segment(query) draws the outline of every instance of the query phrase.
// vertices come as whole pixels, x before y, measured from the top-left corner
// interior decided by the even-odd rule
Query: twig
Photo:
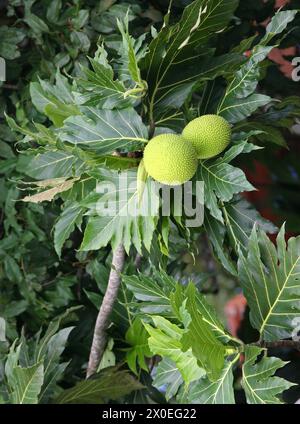
[[[286,347],[298,350],[300,351],[300,341],[288,340],[277,340],[279,341],[274,341],[270,342],[260,341],[252,344],[252,345],[264,348],[275,348]]]
[[[138,253],[137,252],[135,259],[134,264],[137,270],[140,270],[142,261],[142,256]]]
[[[106,331],[110,322],[109,319],[118,294],[118,290],[121,282],[120,274],[124,268],[125,258],[125,252],[124,248],[121,244],[113,253],[112,265],[109,278],[108,284],[96,321],[90,354],[86,377],[88,378],[96,372],[103,355],[106,345],[107,340]]]
[[[17,90],[20,88],[17,85],[5,83],[0,87],[1,88],[12,90]]]
[[[149,140],[153,137],[155,130],[155,121],[154,123],[153,119],[150,119],[149,125],[149,129],[148,134]]]

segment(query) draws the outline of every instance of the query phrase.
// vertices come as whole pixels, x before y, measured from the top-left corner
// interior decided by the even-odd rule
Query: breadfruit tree
[[[157,396],[176,403],[235,403],[234,386],[238,384],[249,404],[272,404],[284,402],[283,393],[296,384],[274,374],[287,363],[269,353],[269,349],[284,346],[299,350],[297,334],[300,318],[300,237],[292,237],[287,241],[284,225],[279,229],[262,217],[246,199],[243,193],[257,190],[241,168],[261,149],[275,149],[274,125],[279,133],[292,125],[298,103],[274,99],[259,88],[269,62],[268,55],[293,29],[296,10],[278,10],[261,34],[254,34],[234,44],[230,35],[239,22],[234,18],[239,0],[194,0],[176,18],[171,4],[162,22],[148,27],[146,32],[135,31],[131,24],[135,11],[134,6],[114,15],[115,36],[103,34],[92,54],[74,73],[59,69],[52,81],[36,78],[30,85],[31,101],[43,120],[34,120],[23,126],[8,112],[6,118],[11,129],[19,135],[18,148],[21,152],[26,175],[21,183],[26,191],[22,201],[33,203],[57,201],[61,211],[51,231],[55,249],[59,259],[75,232],[81,234],[75,253],[83,260],[100,253],[104,264],[110,263],[110,275],[105,277],[100,268],[89,270],[96,278],[99,292],[86,290],[86,294],[98,310],[86,363],[86,380],[63,392],[53,400],[62,403],[106,401],[134,393],[139,396],[151,386]],[[249,309],[250,322],[255,338],[249,342],[230,332],[212,301],[217,271],[234,283],[235,291],[244,295]],[[35,380],[32,391],[23,395],[38,401],[43,389],[42,368],[48,368],[41,353],[31,364],[21,364],[14,379],[10,378],[10,391],[3,394],[3,400],[18,403],[19,392],[14,390],[16,379]],[[127,380],[130,389],[97,397],[87,399],[90,385],[103,386]],[[191,219],[185,206],[187,201],[200,203],[204,219],[196,226],[187,224]],[[205,263],[204,272],[195,271],[190,279],[182,270],[183,256],[184,251],[192,267],[199,257]],[[174,194],[190,182],[190,197],[182,197],[181,214]],[[164,190],[170,191],[169,214],[164,213]],[[59,329],[59,321],[45,336],[48,342]],[[10,355],[17,357],[23,349],[12,345]],[[126,362],[123,370],[108,367],[119,362]],[[195,189],[197,181],[202,183],[203,191]],[[278,232],[275,243],[268,236]]]

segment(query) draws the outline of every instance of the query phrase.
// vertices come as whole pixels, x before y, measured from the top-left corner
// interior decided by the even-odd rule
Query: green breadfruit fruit
[[[193,120],[184,128],[182,135],[186,140],[193,144],[193,145],[197,151],[197,155],[199,159],[207,159],[215,156],[219,154],[227,147],[230,142],[231,136],[231,128],[229,123],[225,119],[220,116],[210,114],[212,115],[204,115]]]
[[[144,163],[147,173],[154,179],[161,183],[169,185],[179,185],[184,183],[192,178],[196,171],[198,162],[196,152],[193,146],[184,140],[182,136],[174,134],[161,134],[150,140],[144,151]]]

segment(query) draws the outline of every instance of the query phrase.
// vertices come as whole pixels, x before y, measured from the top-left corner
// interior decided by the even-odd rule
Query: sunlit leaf
[[[239,277],[246,297],[250,307],[250,319],[252,324],[260,333],[262,339],[268,341],[282,339],[291,337],[292,333],[295,328],[297,318],[300,312],[300,237],[291,237],[286,244],[285,237],[285,229],[283,225],[277,237],[277,249],[263,231],[254,226],[249,242],[247,252],[243,253],[240,251],[238,266],[239,270]]]
[[[73,116],[65,120],[64,125],[60,133],[60,138],[64,141],[82,148],[95,151],[99,154],[104,155],[111,154],[117,149],[132,151],[141,149],[147,141],[147,131],[140,117],[135,110],[130,108],[126,109],[118,110],[99,109],[87,106],[80,107],[82,115],[78,116]]]
[[[196,357],[192,354],[192,349],[184,350],[181,341],[184,331],[177,326],[172,324],[163,317],[155,316],[152,317],[155,327],[155,328],[148,324],[144,324],[150,336],[148,340],[149,347],[153,354],[157,354],[170,359],[175,362],[177,367],[180,372],[185,383],[188,384],[204,375],[205,371],[198,366]]]
[[[129,367],[136,375],[137,373],[137,364],[142,370],[149,371],[146,363],[146,357],[151,357],[151,353],[149,349],[148,342],[148,335],[141,321],[137,317],[130,326],[126,333],[125,338],[126,342],[132,347],[126,350],[126,360]]]
[[[294,384],[287,381],[282,378],[276,377],[274,375],[277,370],[287,364],[279,358],[271,357],[264,357],[258,361],[258,357],[262,351],[261,348],[253,346],[247,346],[245,352],[246,353],[245,360],[242,369],[242,385],[245,391],[247,403],[252,404],[278,404],[282,403],[277,396],[294,385]]]
[[[148,178],[141,200],[139,197],[137,189],[137,175],[136,170],[116,174],[112,172],[103,170],[101,174],[99,172],[99,185],[97,191],[80,204],[91,210],[90,214],[94,215],[89,218],[80,250],[95,250],[105,246],[110,242],[114,249],[122,243],[128,253],[132,244],[140,252],[143,244],[150,251],[152,237],[157,223],[158,215],[159,201],[156,189],[152,182]],[[124,192],[124,185],[128,188]]]
[[[204,160],[200,162],[197,172],[197,179],[204,182],[204,197],[205,205],[210,211],[211,215],[222,223],[223,219],[222,213],[219,205],[219,201],[224,202],[228,202],[233,198],[234,194],[246,191],[251,191],[255,188],[248,182],[244,173],[241,169],[234,167],[228,163],[241,153],[243,153],[246,145],[245,143],[241,143],[232,147],[220,158],[216,160],[214,159]]]
[[[188,395],[188,399],[190,403],[201,404],[235,404],[234,392],[233,387],[233,367],[236,360],[239,356],[238,354],[233,361],[228,360],[225,364],[219,379],[214,382],[212,382],[205,376],[198,381],[192,384]]]
[[[158,389],[165,392],[166,399],[169,400],[177,394],[179,387],[183,384],[183,380],[181,374],[178,369],[175,363],[167,357],[164,357],[160,362],[156,370],[155,377],[153,381],[153,385]]]

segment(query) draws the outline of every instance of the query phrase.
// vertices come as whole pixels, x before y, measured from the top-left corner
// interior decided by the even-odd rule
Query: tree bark
[[[107,341],[106,331],[110,322],[110,316],[118,294],[118,290],[121,282],[120,274],[124,268],[125,258],[125,252],[124,248],[121,244],[113,254],[112,265],[107,288],[96,321],[90,354],[86,377],[88,378],[92,375],[96,373],[98,367],[104,353]]]
[[[142,256],[138,253],[137,252],[135,259],[134,264],[138,272],[140,270],[142,261]]]
[[[286,340],[279,340],[277,341],[268,342],[262,341],[255,343],[253,343],[253,345],[264,348],[275,348],[286,347],[298,350],[300,351],[300,341]]]

